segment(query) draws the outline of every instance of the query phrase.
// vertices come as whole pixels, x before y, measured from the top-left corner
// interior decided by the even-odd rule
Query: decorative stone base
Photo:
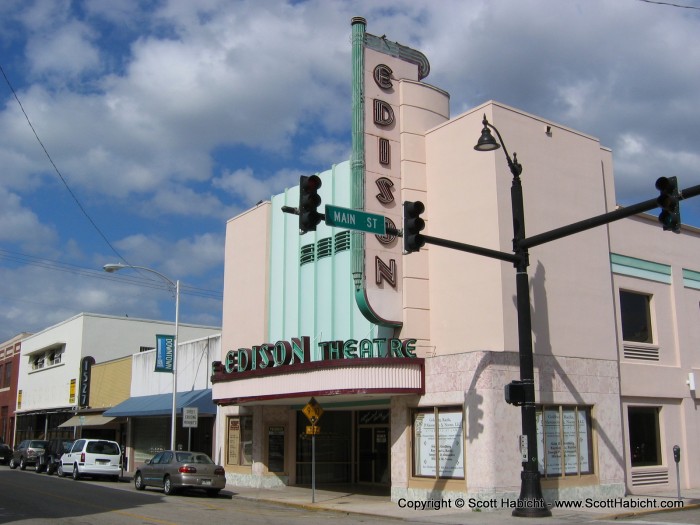
[[[227,483],[236,486],[259,488],[263,488],[267,489],[283,487],[288,485],[288,476],[276,476],[272,475],[268,476],[262,476],[251,474],[244,474],[230,473],[225,474]]]

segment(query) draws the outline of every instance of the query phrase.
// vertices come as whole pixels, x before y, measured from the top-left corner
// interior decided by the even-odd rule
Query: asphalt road
[[[368,517],[347,516],[341,514],[283,506],[237,498],[231,491],[223,491],[216,499],[194,491],[184,494],[166,497],[161,490],[136,491],[131,483],[122,482],[83,480],[75,481],[70,478],[60,478],[37,473],[30,467],[26,471],[12,470],[3,466],[0,470],[0,523],[45,524],[78,524],[123,525],[139,524],[168,525],[212,525],[217,523],[255,525],[262,524],[295,524],[304,525],[327,523],[331,519],[339,525],[364,522],[379,523],[383,521]],[[394,519],[385,523],[397,523]]]
[[[489,512],[471,513],[449,516],[434,516],[429,513],[417,513],[409,519],[383,518],[373,516],[294,507],[236,497],[236,493],[225,490],[215,499],[195,491],[174,496],[166,496],[159,490],[136,491],[132,483],[91,480],[74,481],[70,478],[61,478],[35,473],[32,467],[22,471],[0,466],[0,524],[11,523],[26,525],[50,524],[149,525],[212,525],[217,524],[268,525],[326,525],[331,521],[336,525],[366,523],[376,525],[385,525],[401,523],[441,525],[456,524],[485,524],[542,523],[547,525],[582,524],[590,523],[599,525],[618,524],[661,525],[665,524],[700,525],[700,508],[691,508],[681,511],[636,515],[623,520],[614,520],[595,513],[571,513],[557,511],[553,517],[537,520],[514,518],[507,513]]]

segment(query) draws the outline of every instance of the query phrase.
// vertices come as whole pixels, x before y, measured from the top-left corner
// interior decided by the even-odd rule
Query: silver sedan
[[[165,494],[170,495],[181,489],[191,488],[205,490],[209,496],[216,496],[225,487],[226,481],[225,471],[223,467],[215,464],[205,453],[187,451],[162,451],[149,460],[137,467],[134,477],[134,485],[137,490],[143,490],[148,486],[163,488]]]

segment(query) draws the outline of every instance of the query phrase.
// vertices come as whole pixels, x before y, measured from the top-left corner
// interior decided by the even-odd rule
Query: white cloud
[[[222,189],[231,195],[240,197],[242,201],[248,203],[249,207],[261,200],[268,200],[273,194],[280,193],[286,188],[298,184],[299,176],[304,174],[303,172],[294,170],[283,170],[266,179],[259,178],[250,167],[237,170],[231,172],[226,172],[212,181],[212,185],[216,188]]]
[[[0,202],[4,203],[0,209],[0,242],[17,243],[23,251],[31,253],[46,253],[46,248],[52,246],[56,238],[56,232],[50,227],[41,224],[34,212],[23,206],[20,197],[0,187]]]

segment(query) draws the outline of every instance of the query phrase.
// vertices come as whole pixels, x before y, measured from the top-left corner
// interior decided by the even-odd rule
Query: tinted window
[[[29,447],[32,448],[44,448],[48,445],[48,441],[36,440],[35,440],[30,442]]]
[[[651,295],[637,293],[621,290],[620,295],[621,321],[624,341],[648,343],[653,343],[650,309]]]
[[[115,443],[107,441],[92,441],[88,442],[86,452],[91,453],[103,454],[108,455],[119,455],[120,453],[118,445]]]
[[[82,451],[83,448],[85,443],[85,440],[79,440],[74,443],[74,444],[71,450],[71,452],[77,452]]]

